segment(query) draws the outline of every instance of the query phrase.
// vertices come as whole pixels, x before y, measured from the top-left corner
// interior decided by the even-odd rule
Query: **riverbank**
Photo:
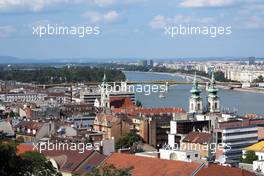
[[[243,91],[227,90],[221,89],[218,94],[220,98],[221,104],[221,109],[227,109],[231,111],[236,110],[240,115],[249,114],[254,114],[263,115],[263,106],[262,102],[264,98],[264,94],[260,93],[248,93]],[[149,108],[162,107],[179,107],[183,108],[188,111],[189,107],[189,103],[190,91],[192,84],[184,85],[170,86],[169,91],[165,94],[165,98],[160,98],[158,93],[154,93],[150,96],[146,96],[142,93],[136,93],[135,96],[137,100],[141,101],[144,106]],[[126,72],[126,78],[130,81],[143,81],[160,80],[164,81],[165,80],[171,80],[186,81],[179,77],[174,74],[173,75],[166,73],[157,74],[150,72],[146,73],[140,72]],[[208,93],[203,86],[202,90],[201,95],[204,101],[206,101],[208,97]]]
[[[191,82],[193,80],[194,76],[194,74],[190,74],[175,72],[177,73],[160,72],[150,72],[132,71],[123,71],[126,72],[145,73],[152,74],[154,73],[155,74],[165,75],[176,76],[180,77],[186,80],[186,82]],[[258,88],[252,87],[254,88],[231,88],[228,86],[220,85],[215,86],[219,89],[234,91],[244,92],[253,93],[264,94],[264,89]],[[198,81],[200,81],[209,82],[210,80],[211,79],[203,76],[197,75]],[[206,88],[205,87],[204,85],[200,87],[202,87],[202,88]]]

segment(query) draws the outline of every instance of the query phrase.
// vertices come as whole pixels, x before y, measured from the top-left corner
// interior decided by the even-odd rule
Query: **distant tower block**
[[[109,109],[110,107],[110,97],[109,93],[107,89],[107,85],[108,86],[106,82],[106,76],[104,73],[103,81],[101,85],[101,101],[100,105],[101,103],[101,108],[105,109]]]
[[[192,89],[190,91],[192,95],[191,96],[189,100],[189,112],[192,113],[201,113],[203,112],[203,108],[202,99],[200,95],[201,91],[201,89],[199,88],[197,79],[196,72],[194,77]]]
[[[218,95],[217,96],[218,90],[215,85],[216,85],[215,76],[214,78],[214,73],[213,71],[212,75],[209,85],[207,92],[208,90],[208,111],[213,113],[220,112],[220,99]]]

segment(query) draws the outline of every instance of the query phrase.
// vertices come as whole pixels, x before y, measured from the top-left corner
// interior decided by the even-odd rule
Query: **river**
[[[229,109],[230,111],[237,110],[240,115],[247,114],[253,114],[264,115],[264,94],[256,93],[241,92],[237,91],[219,89],[219,93],[221,104],[221,109]],[[170,86],[167,94],[165,94],[165,98],[159,98],[159,93],[153,93],[149,95],[144,95],[144,93],[136,93],[137,100],[141,101],[144,107],[181,107],[188,111],[188,102],[190,94],[191,85],[177,85],[173,86]],[[124,72],[128,80],[133,81],[156,80],[169,80],[186,81],[185,79],[179,76],[171,74],[158,73],[144,72]],[[205,105],[207,93],[204,89],[202,92],[203,99]]]

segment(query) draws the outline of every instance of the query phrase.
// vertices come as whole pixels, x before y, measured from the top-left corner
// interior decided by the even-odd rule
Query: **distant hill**
[[[64,58],[58,59],[25,59],[9,56],[0,56],[0,64],[41,64],[58,63],[64,64],[67,63],[83,63],[98,62],[98,60],[96,59],[90,59],[86,58],[82,59],[77,58],[67,59],[62,59]],[[106,61],[110,62],[109,61],[109,59],[107,60],[101,60],[101,62]]]
[[[31,63],[34,64],[41,63],[39,64],[44,63],[60,63],[60,61],[52,59],[25,59],[9,56],[0,56],[0,64],[27,64]]]
[[[20,63],[24,61],[20,59],[15,57],[7,56],[0,56],[0,64],[10,64],[19,63],[20,61]]]

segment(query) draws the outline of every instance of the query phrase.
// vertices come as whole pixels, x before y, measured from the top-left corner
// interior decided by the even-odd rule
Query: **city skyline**
[[[128,0],[124,1],[112,0],[108,1],[102,0],[86,1],[78,0],[74,1],[58,0],[40,1],[36,2],[32,0],[25,3],[19,0],[15,1],[8,0],[0,3],[0,37],[1,41],[0,46],[0,55],[5,56],[12,56],[20,58],[38,59],[59,58],[100,58],[188,58],[219,57],[264,57],[264,52],[261,47],[263,39],[264,15],[263,11],[264,7],[264,3],[260,0],[247,1],[233,0],[220,0],[216,1],[208,0],[183,0],[174,2],[170,2],[139,0],[134,1]],[[100,35],[81,38],[74,36],[46,36],[42,38],[32,35],[32,27],[38,25],[48,25],[46,24],[54,25],[77,26],[81,25],[96,26],[100,27]],[[228,35],[218,36],[214,38],[206,36],[179,36],[172,38],[165,36],[163,26],[180,25],[178,24],[197,26],[205,25],[210,26],[232,26],[232,34]]]

